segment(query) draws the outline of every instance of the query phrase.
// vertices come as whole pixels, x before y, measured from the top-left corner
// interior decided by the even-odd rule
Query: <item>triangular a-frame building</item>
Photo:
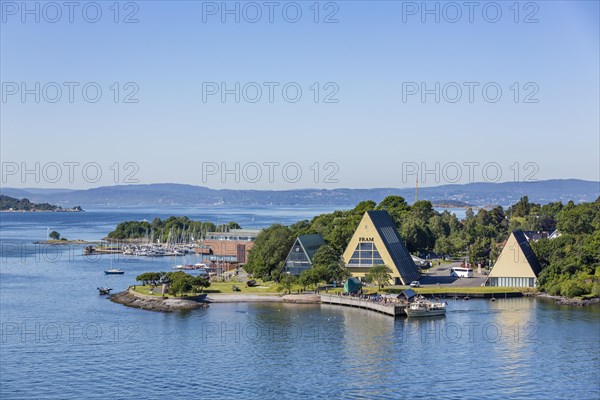
[[[532,249],[525,235],[522,230],[515,230],[510,235],[502,251],[487,278],[485,284],[487,286],[514,287],[535,287],[539,273],[541,272],[541,266]]]
[[[388,212],[383,210],[374,210],[365,212],[358,226],[343,255],[346,267],[353,276],[361,278],[365,276],[373,265],[386,265],[392,270],[390,274],[395,284],[407,285],[420,278],[420,273],[398,232],[392,219]]]
[[[284,271],[292,275],[300,275],[302,272],[311,268],[313,258],[319,248],[326,243],[320,234],[310,234],[308,235],[299,235],[290,250],[284,264]]]

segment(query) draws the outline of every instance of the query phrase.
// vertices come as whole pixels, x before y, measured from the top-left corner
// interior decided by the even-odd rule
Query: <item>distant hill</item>
[[[76,204],[84,207],[99,206],[180,206],[185,207],[221,204],[235,205],[352,205],[364,200],[380,201],[388,195],[401,195],[410,203],[414,202],[415,189],[382,188],[366,189],[303,189],[274,191],[264,190],[240,190],[226,189],[218,190],[200,186],[164,183],[160,184],[107,186],[84,190],[50,189],[23,189],[1,188],[2,195],[26,197],[35,202],[47,202],[65,207],[71,207]],[[516,203],[521,196],[528,195],[529,201],[543,204],[556,201],[566,201],[585,202],[594,201],[600,194],[600,182],[567,179],[532,182],[476,183],[419,188],[419,200],[429,200],[436,204],[444,204],[458,206],[470,205],[477,206],[499,205],[506,206]]]
[[[58,206],[47,203],[34,203],[26,198],[19,199],[4,195],[0,195],[0,210],[3,211],[82,211],[81,207],[73,207],[68,209]]]

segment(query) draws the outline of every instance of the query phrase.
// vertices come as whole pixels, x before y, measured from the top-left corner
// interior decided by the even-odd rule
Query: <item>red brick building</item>
[[[260,230],[232,229],[227,232],[210,232],[206,234],[205,239],[201,241],[201,245],[206,246],[210,249],[207,256],[210,261],[244,264],[247,262],[250,249],[254,246],[254,241]]]

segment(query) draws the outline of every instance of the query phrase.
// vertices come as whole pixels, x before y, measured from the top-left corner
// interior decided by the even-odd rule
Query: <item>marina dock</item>
[[[355,297],[335,295],[320,294],[321,303],[330,304],[335,304],[352,307],[367,309],[389,315],[395,317],[406,316],[405,309],[407,307],[407,303],[400,302],[396,303],[391,303],[375,302]]]

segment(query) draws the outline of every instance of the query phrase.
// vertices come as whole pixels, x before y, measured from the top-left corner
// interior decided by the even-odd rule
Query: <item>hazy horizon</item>
[[[327,187],[323,188],[313,187],[304,187],[273,189],[259,189],[251,188],[245,189],[241,188],[227,187],[218,188],[202,185],[191,184],[172,182],[156,182],[152,183],[143,183],[121,184],[92,186],[83,188],[53,187],[19,187],[2,185],[0,189],[12,189],[25,191],[30,190],[74,191],[81,190],[97,189],[107,187],[141,186],[160,185],[182,185],[209,189],[210,190],[250,190],[267,191],[271,190],[276,191],[303,190],[377,190],[382,189],[415,190],[416,186],[396,187],[366,187],[362,188],[350,187]],[[457,184],[448,183],[436,185],[423,186],[419,186],[419,189],[434,188],[444,186],[462,186],[474,184],[483,184],[488,183],[495,184],[518,183],[536,183],[552,181],[578,181],[588,183],[598,183],[600,186],[600,181],[587,180],[576,178],[562,178],[560,179],[549,179],[527,182],[515,182],[511,181],[497,182],[478,182],[456,183]]]
[[[257,189],[414,187],[416,170],[422,186],[479,181],[522,181],[573,178],[600,181],[600,78],[599,3],[587,1],[517,2],[475,2],[472,8],[460,2],[276,2],[274,10],[255,2],[179,2],[145,1],[74,7],[72,15],[63,3],[33,4],[27,9],[18,2],[3,2],[0,69],[2,81],[0,154],[3,164],[2,185],[14,187],[38,186],[79,188],[120,183],[174,182],[221,188]]]

